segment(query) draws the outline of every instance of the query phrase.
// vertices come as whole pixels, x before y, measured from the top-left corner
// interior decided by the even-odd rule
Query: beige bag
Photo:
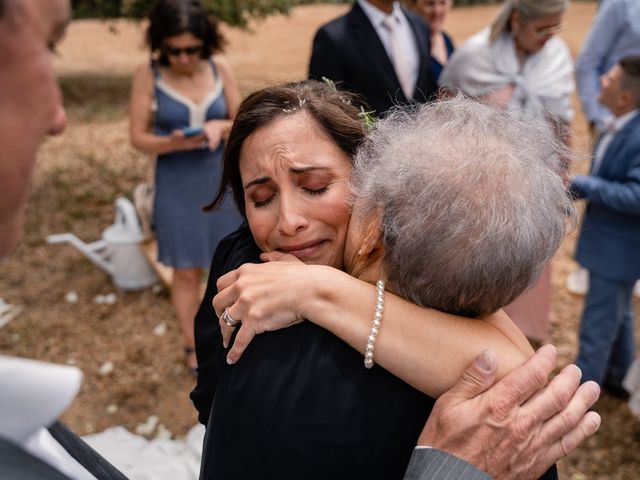
[[[134,188],[133,195],[133,200],[140,222],[144,239],[145,240],[150,240],[153,236],[153,209],[155,190],[155,186],[151,183],[144,182],[139,184]]]

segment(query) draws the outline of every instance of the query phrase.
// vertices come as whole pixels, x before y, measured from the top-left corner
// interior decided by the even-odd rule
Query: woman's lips
[[[291,246],[282,246],[277,249],[278,251],[296,256],[296,257],[301,259],[314,257],[326,242],[326,240],[322,240],[318,241],[313,241]]]

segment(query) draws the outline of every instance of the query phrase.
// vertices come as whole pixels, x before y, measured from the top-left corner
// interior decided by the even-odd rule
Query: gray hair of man
[[[493,312],[506,305],[535,283],[545,265],[557,250],[569,227],[575,226],[575,209],[559,174],[560,160],[571,155],[546,122],[497,109],[457,95],[451,99],[392,113],[376,125],[357,153],[351,181],[355,202],[353,214],[364,220],[377,211],[381,216],[381,243],[384,248],[383,269],[391,290],[418,304],[454,314],[476,317]]]
[[[496,40],[502,33],[511,31],[510,20],[514,11],[518,12],[523,21],[529,21],[546,15],[550,15],[565,11],[569,4],[569,0],[505,0],[497,15],[491,25],[490,40],[492,42]]]

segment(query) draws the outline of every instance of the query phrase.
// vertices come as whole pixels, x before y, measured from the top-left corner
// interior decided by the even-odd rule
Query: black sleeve
[[[213,298],[217,293],[216,282],[219,277],[245,263],[260,263],[259,257],[260,251],[255,243],[248,227],[244,225],[236,231],[223,239],[214,253],[204,298],[195,317],[195,343],[198,365],[196,386],[191,393],[190,397],[198,413],[198,419],[203,425],[207,424],[219,376],[225,363],[226,351],[222,345],[222,338],[217,317],[212,305]]]

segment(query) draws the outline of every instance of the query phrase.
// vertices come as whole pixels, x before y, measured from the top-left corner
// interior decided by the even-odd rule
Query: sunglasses
[[[542,38],[549,37],[553,36],[563,31],[565,26],[562,24],[558,24],[560,25],[556,25],[545,27],[536,28],[535,31],[536,35]]]
[[[176,57],[184,53],[190,56],[196,55],[201,53],[203,49],[203,45],[199,45],[195,46],[190,46],[182,48],[166,46],[163,47],[163,50],[167,55]]]

